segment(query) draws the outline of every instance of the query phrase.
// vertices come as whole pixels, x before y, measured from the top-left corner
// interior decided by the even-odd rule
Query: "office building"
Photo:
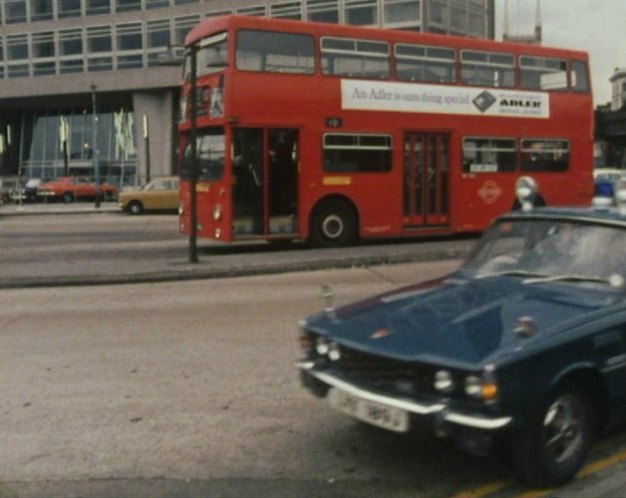
[[[95,0],[1,0],[0,8],[0,175],[20,174],[25,177],[56,177],[65,174],[86,174],[93,168],[94,136],[102,178],[126,184],[143,183],[149,175],[176,173],[176,128],[181,67],[162,64],[169,47],[182,45],[187,31],[206,17],[231,13],[351,24],[494,38],[494,0]]]

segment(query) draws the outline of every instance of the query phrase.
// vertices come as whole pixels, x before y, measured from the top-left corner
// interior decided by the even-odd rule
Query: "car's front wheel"
[[[556,392],[544,407],[533,415],[526,431],[518,433],[513,439],[512,454],[517,476],[523,483],[534,486],[553,486],[561,484],[573,478],[583,465],[591,443],[593,429],[591,409],[589,399],[583,391],[570,387]]]
[[[144,211],[142,203],[138,201],[131,201],[128,205],[127,210],[130,214],[137,215],[141,214]]]

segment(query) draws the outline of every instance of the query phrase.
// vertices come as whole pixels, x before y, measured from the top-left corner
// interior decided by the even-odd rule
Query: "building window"
[[[238,14],[254,16],[266,16],[266,5],[258,5],[260,6],[241,7],[236,9]]]
[[[197,14],[192,16],[188,16],[176,18],[174,22],[174,41],[173,45],[184,45],[185,38],[187,34],[195,25],[199,23],[200,18]]]
[[[7,74],[8,78],[15,78],[28,77],[30,76],[29,69],[29,63],[23,63],[21,64],[9,64],[7,67]]]
[[[306,6],[307,20],[316,22],[337,23],[339,22],[339,13],[338,0],[307,0]]]
[[[301,2],[291,2],[289,3],[283,3],[271,5],[270,10],[270,15],[274,18],[278,18],[298,20],[302,20],[301,7]]]
[[[105,71],[109,71],[113,70],[113,57],[88,57],[88,71],[93,72]]]
[[[486,9],[482,6],[471,3],[469,5],[468,23],[468,27],[469,35],[477,37],[487,37],[486,22],[486,18],[487,14]]]
[[[117,26],[116,33],[117,69],[124,69],[139,68],[143,67],[143,56],[142,27],[141,23],[131,23],[127,24],[122,24]]]
[[[459,35],[463,35],[467,33],[468,21],[468,13],[466,3],[462,0],[453,0],[449,8],[450,32]]]
[[[111,11],[111,7],[110,0],[86,0],[86,14],[90,15],[109,14]]]
[[[211,11],[205,14],[207,18],[219,16],[228,15],[232,14],[232,9],[223,9],[225,10]]]
[[[169,7],[170,5],[170,0],[148,0],[146,3],[146,9],[152,9],[164,7]]]
[[[36,59],[55,57],[54,33],[50,30],[49,32],[33,33],[32,36],[32,57]]]
[[[141,54],[136,54],[132,55],[118,55],[117,60],[117,69],[135,69],[143,67],[143,58]]]
[[[174,4],[177,5],[181,5],[194,3],[198,3],[198,0],[174,0]]]
[[[82,29],[69,29],[59,31],[59,56],[82,56],[83,52]]]
[[[27,13],[26,4],[26,0],[4,0],[5,5],[4,5],[6,20],[6,24],[15,23],[20,23],[27,21],[26,11]]]
[[[17,35],[7,35],[7,61],[15,61],[26,60],[29,58],[28,51],[28,39],[26,34],[21,34]]]
[[[93,27],[87,28],[87,52],[90,53],[112,52],[112,42],[111,27],[107,26],[100,26],[98,27]]]
[[[161,20],[149,21],[147,24],[147,48],[167,47],[171,44],[170,19],[163,19]]]
[[[386,0],[384,7],[384,23],[386,27],[416,27],[420,25],[421,19],[421,0]]]
[[[390,135],[325,134],[323,138],[323,168],[325,172],[340,172],[344,173],[353,172],[386,172],[391,171],[392,163],[392,140]]]
[[[376,0],[345,0],[345,24],[356,25],[378,26],[378,8]]]
[[[159,64],[159,55],[163,53],[166,48],[171,45],[171,31],[169,19],[162,19],[164,20],[149,21],[147,24],[147,30],[146,45],[148,57],[148,66],[154,66]]]
[[[447,7],[446,3],[440,0],[438,1],[431,1],[428,6],[428,24],[436,24],[441,26],[439,27],[447,27],[448,15]]]
[[[59,72],[62,74],[83,72],[83,50],[82,29],[68,29],[59,31]]]
[[[142,41],[142,28],[141,23],[131,23],[127,24],[123,24],[117,25],[116,32],[116,47],[117,51],[123,51],[142,50],[143,46]]]
[[[53,9],[52,0],[31,0],[31,21],[38,21],[49,20],[53,19]]]
[[[76,17],[81,16],[81,0],[58,0],[57,8],[59,9],[57,14],[59,18]]]
[[[504,138],[474,137],[463,139],[463,168],[464,172],[477,173],[509,172],[516,170],[516,143],[514,139]]]
[[[141,10],[141,0],[116,0],[116,12],[126,12],[130,11]]]
[[[56,63],[53,61],[49,61],[47,62],[35,62],[33,65],[33,76],[39,76],[56,75]]]

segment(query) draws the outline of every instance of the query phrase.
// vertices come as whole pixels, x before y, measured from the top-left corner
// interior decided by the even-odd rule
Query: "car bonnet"
[[[309,329],[328,336],[339,343],[362,351],[402,360],[474,365],[493,361],[496,356],[509,352],[527,340],[514,332],[521,319],[532,319],[537,337],[544,338],[571,327],[594,311],[623,300],[625,296],[621,292],[598,290],[564,283],[526,284],[521,278],[501,277],[482,279],[467,279],[456,276],[406,288],[338,309],[332,313],[322,313],[311,318],[306,322]]]

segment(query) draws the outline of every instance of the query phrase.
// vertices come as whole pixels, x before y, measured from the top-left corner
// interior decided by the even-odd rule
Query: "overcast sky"
[[[543,45],[584,50],[590,54],[593,91],[596,106],[611,101],[611,87],[609,79],[616,67],[626,68],[626,0],[541,0],[541,17],[543,33]],[[531,34],[534,28],[536,6],[536,0],[509,0],[509,34]],[[505,0],[496,0],[496,38],[501,39]]]

